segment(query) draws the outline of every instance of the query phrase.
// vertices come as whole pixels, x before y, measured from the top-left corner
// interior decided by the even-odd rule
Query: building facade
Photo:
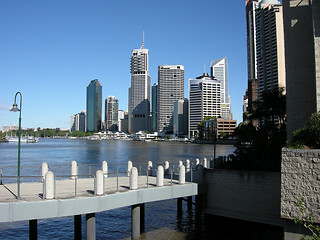
[[[179,100],[183,100],[184,96],[184,66],[180,65],[163,65],[158,67],[158,83],[157,106],[158,110],[157,125],[157,132],[160,134],[173,133],[173,118],[174,102]]]
[[[287,92],[286,96],[287,102],[287,127],[288,139],[290,138],[293,131],[304,126],[312,113],[320,111],[320,2],[316,0],[293,0],[289,1],[283,1],[283,6],[285,41],[286,73],[286,82]]]
[[[109,96],[106,100],[105,98],[105,122],[106,130],[115,131],[119,130],[118,129],[118,99],[113,96]]]
[[[210,76],[206,73],[202,74],[204,75],[198,77],[195,79],[189,79],[189,136],[194,137],[198,131],[198,124],[206,117],[211,117],[220,118],[221,114],[221,101],[220,86],[220,82]]]
[[[187,98],[184,98],[184,100],[181,100],[174,102],[173,121],[173,132],[175,135],[182,136],[188,135],[188,122],[189,118],[188,114],[189,102]]]
[[[102,128],[102,87],[97,79],[91,81],[87,88],[86,110],[86,131],[89,132],[99,132]]]
[[[144,41],[141,48],[132,50],[131,59],[131,86],[129,89],[129,132],[134,133],[140,131],[150,131],[150,90],[151,78],[149,75],[149,50],[144,48]]]
[[[285,67],[284,44],[283,17],[282,6],[278,0],[247,0],[246,7],[247,28],[248,78],[248,106],[250,111],[252,108],[252,103],[257,100],[262,100],[262,96],[263,92],[276,89],[280,87],[285,88]],[[257,97],[255,94],[257,91]]]
[[[232,119],[231,106],[230,98],[228,88],[228,64],[227,57],[226,57],[215,60],[213,60],[210,65],[211,75],[213,77],[220,82],[221,86],[221,118],[226,119]]]
[[[86,112],[84,111],[80,111],[82,112],[72,115],[71,114],[70,121],[70,132],[79,131],[85,132],[86,130]]]
[[[152,104],[151,111],[151,130],[152,132],[156,132],[158,127],[157,121],[158,121],[158,87],[158,83],[155,83],[152,87],[152,91],[151,89],[152,94],[151,95],[152,99],[151,104]]]

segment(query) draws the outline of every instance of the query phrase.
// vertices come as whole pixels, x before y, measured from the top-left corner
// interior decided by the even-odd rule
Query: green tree
[[[261,100],[254,103],[253,110],[248,115],[248,120],[240,124],[235,130],[234,135],[237,139],[236,145],[236,150],[231,163],[228,163],[229,167],[241,169],[267,170],[276,171],[280,171],[281,163],[281,150],[286,142],[286,102],[283,88],[264,92]],[[258,128],[252,123],[258,118],[259,122]]]

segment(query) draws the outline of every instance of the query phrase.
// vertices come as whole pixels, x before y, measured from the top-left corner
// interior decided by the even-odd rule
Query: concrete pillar
[[[164,170],[163,166],[159,165],[157,171],[156,183],[158,187],[162,187],[164,184]]]
[[[152,176],[152,170],[153,164],[152,166],[152,161],[148,161],[148,167],[147,165],[148,175],[151,176]]]
[[[141,222],[140,213],[140,205],[133,205],[131,209],[131,238],[132,240],[136,240],[140,239],[140,220]]]
[[[81,215],[75,215],[74,218],[74,239],[76,240],[80,240],[82,239],[81,220]]]
[[[107,177],[108,177],[108,163],[105,161],[103,161],[102,164],[102,171],[104,176]]]
[[[44,195],[45,199],[54,199],[54,176],[53,172],[50,171],[46,173],[44,182],[45,186],[45,190]]]
[[[95,213],[89,213],[91,214],[86,214],[86,240],[95,240],[96,238],[95,220]]]
[[[165,161],[164,166],[164,174],[168,175],[169,173],[169,162],[167,161]]]
[[[138,171],[136,167],[134,167],[131,169],[130,180],[130,190],[134,190],[138,189]]]
[[[141,204],[140,205],[140,233],[144,232],[145,228],[145,204],[143,203]]]
[[[203,161],[203,167],[207,168],[207,158],[204,158]]]
[[[181,217],[182,215],[182,200],[184,199],[180,198],[177,198],[177,213],[178,217]]]
[[[75,179],[77,177],[78,173],[78,168],[77,163],[76,161],[72,161],[71,164],[71,172],[70,176],[71,174],[71,179]]]
[[[130,176],[130,172],[133,166],[132,161],[128,161],[127,166],[127,176]]]
[[[37,240],[37,219],[31,219],[33,220],[29,220],[29,240]]]
[[[96,190],[95,194],[98,195],[103,195],[104,193],[104,178],[102,170],[97,170],[96,173],[96,178],[95,185],[96,183],[95,190]]]
[[[44,162],[43,164],[42,162],[41,169],[41,175],[42,177],[41,182],[43,182],[43,177],[44,179],[45,175],[48,171],[48,164]]]
[[[185,184],[185,167],[184,165],[180,165],[179,168],[179,184]]]
[[[196,163],[196,167],[198,167],[200,163],[200,161],[198,157],[195,162]]]
[[[188,173],[190,170],[190,161],[188,158],[186,161],[186,172]]]

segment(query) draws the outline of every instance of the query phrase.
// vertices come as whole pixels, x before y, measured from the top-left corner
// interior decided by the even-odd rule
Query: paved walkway
[[[55,199],[67,199],[77,197],[87,197],[94,196],[94,178],[79,178],[75,180],[71,179],[61,180],[56,180],[56,195]],[[42,201],[43,187],[43,183],[39,182],[29,182],[25,183],[20,183],[20,195],[21,201]],[[129,191],[129,177],[119,177],[117,181],[116,177],[112,177],[108,178],[105,178],[105,194],[112,194],[122,192]],[[12,202],[16,201],[17,187],[17,183],[11,183],[9,184],[0,185],[0,202]],[[156,177],[148,176],[139,176],[138,181],[138,189],[151,188],[156,188]],[[164,186],[178,185],[180,183],[176,180],[164,179]]]

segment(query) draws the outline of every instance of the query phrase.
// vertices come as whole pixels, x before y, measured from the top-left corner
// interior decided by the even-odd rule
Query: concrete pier
[[[75,215],[74,218],[74,239],[77,240],[81,240],[82,238],[82,234],[81,219],[81,215]]]
[[[131,208],[131,238],[132,240],[136,240],[140,239],[140,208],[140,204],[136,204],[138,205],[133,205]]]
[[[96,239],[96,235],[95,220],[95,213],[88,213],[90,214],[86,214],[86,239],[89,240],[94,240]]]

